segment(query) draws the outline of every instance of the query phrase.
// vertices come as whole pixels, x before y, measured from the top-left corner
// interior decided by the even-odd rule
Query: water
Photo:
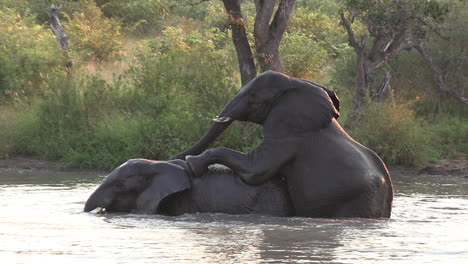
[[[0,174],[0,263],[213,263],[442,263],[468,263],[468,179],[454,176],[416,176],[394,175],[396,193],[391,220],[365,220],[361,219],[341,220],[294,218],[280,218],[261,216],[234,216],[218,214],[200,214],[175,217],[131,215],[126,214],[108,215],[96,215],[81,212],[85,201],[104,175],[29,171],[22,172],[3,170]]]

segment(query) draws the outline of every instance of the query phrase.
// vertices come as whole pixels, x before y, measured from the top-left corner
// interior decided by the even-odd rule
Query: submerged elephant
[[[282,180],[276,179],[257,186],[253,186],[246,184],[230,170],[222,166],[212,167],[201,177],[191,179],[185,162],[181,160],[163,161],[154,161],[142,159],[132,159],[121,165],[108,175],[99,187],[94,191],[85,204],[84,211],[88,212],[98,208],[105,208],[105,212],[126,212],[150,214],[179,215],[187,213],[205,212],[235,214],[263,214],[277,216],[287,216],[292,214],[292,208],[285,184]]]
[[[389,173],[384,163],[374,152],[352,139],[342,128],[336,120],[339,115],[339,100],[331,90],[312,82],[289,77],[283,74],[269,71],[258,76],[245,85],[214,120],[215,124],[192,148],[174,157],[185,159],[195,175],[203,175],[210,164],[218,163],[229,167],[247,183],[253,185],[262,184],[273,179],[282,178],[286,181],[294,209],[294,214],[298,216],[317,217],[364,217],[369,218],[390,217],[393,197],[393,188]],[[263,140],[259,146],[250,153],[243,153],[227,148],[218,148],[210,149],[197,156],[191,156],[202,152],[221,135],[234,120],[254,122],[263,126]]]

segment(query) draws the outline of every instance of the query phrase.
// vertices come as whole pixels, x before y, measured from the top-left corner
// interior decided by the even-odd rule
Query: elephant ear
[[[338,97],[335,92],[327,88],[322,86],[321,88],[326,91],[331,100],[336,111],[335,116],[335,118],[338,118],[339,116],[340,106],[340,102]]]
[[[191,184],[189,174],[181,167],[174,164],[166,163],[156,163],[152,164],[154,173],[149,185],[138,197],[136,203],[136,207],[134,211],[136,213],[154,214],[158,213],[158,209],[161,202],[167,197],[171,195],[185,190],[191,188]]]
[[[328,95],[332,101],[332,102],[334,106],[337,111],[338,116],[336,116],[337,119],[339,116],[340,106],[340,102],[338,97],[335,92],[326,87],[314,82],[306,80],[303,80],[314,86],[322,88]]]
[[[276,105],[270,110],[271,123],[287,130],[287,135],[296,134],[296,135],[319,130],[329,125],[333,119],[339,117],[339,100],[335,93],[329,89],[311,82],[297,79],[291,79],[291,85],[283,95]]]

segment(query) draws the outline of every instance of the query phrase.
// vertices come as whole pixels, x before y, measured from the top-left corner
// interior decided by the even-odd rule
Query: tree
[[[401,51],[416,48],[427,60],[435,76],[439,75],[440,70],[433,59],[431,63],[431,55],[424,43],[430,32],[438,31],[449,11],[449,5],[435,0],[382,0],[378,1],[368,0],[344,0],[344,9],[340,11],[341,22],[348,34],[350,46],[354,48],[356,55],[356,85],[352,105],[345,127],[352,128],[358,124],[360,115],[365,108],[371,83],[370,75],[396,57]],[[443,83],[441,76],[435,78],[437,86],[443,91],[451,91]],[[358,35],[356,29],[360,25],[364,28]]]
[[[50,8],[49,14],[50,20],[50,27],[53,32],[56,36],[66,57],[68,58],[66,64],[67,72],[69,77],[71,77],[72,68],[73,64],[73,60],[68,52],[69,37],[67,33],[65,31],[60,21],[58,14],[59,10],[61,9],[63,5],[63,0],[62,3],[58,6],[52,4]]]
[[[256,76],[256,68],[250,45],[248,41],[244,19],[241,10],[241,5],[239,0],[223,0],[223,2],[229,18],[228,23],[230,25],[232,32],[232,38],[236,51],[238,59],[241,76],[242,85],[245,84]]]
[[[273,0],[269,1],[263,0],[255,0],[256,15],[254,26],[254,45],[256,52],[256,58],[261,71],[272,70],[280,72],[284,72],[279,49],[280,42],[286,29],[289,18],[294,6],[295,0]],[[248,40],[243,16],[241,10],[241,0],[222,0],[228,14],[229,24],[232,29],[232,38],[237,51],[242,79],[242,84],[244,84],[256,76],[256,67],[254,61],[254,57]]]

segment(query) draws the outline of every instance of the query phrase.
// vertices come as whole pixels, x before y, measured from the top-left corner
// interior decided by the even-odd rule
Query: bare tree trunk
[[[276,44],[271,42],[267,42],[266,44],[258,47],[257,50],[257,57],[260,67],[263,71],[271,70],[279,72],[284,72],[284,68],[279,50],[279,45]]]
[[[390,92],[391,88],[390,83],[390,76],[391,78],[390,72],[386,72],[386,73],[380,84],[375,93],[371,95],[372,100],[378,102],[386,102],[390,96]]]
[[[63,0],[62,3],[58,6],[52,4],[50,8],[49,16],[50,20],[50,27],[53,32],[56,36],[60,44],[63,51],[64,51],[67,58],[66,66],[67,70],[68,76],[70,76],[72,71],[73,61],[70,57],[69,53],[68,52],[68,43],[69,37],[66,33],[59,19],[58,14],[59,10],[61,9],[63,5]]]
[[[356,74],[356,89],[354,93],[352,105],[348,118],[345,123],[345,128],[352,128],[358,125],[360,116],[367,102],[367,97],[369,86],[370,74],[384,65],[396,57],[404,49],[408,50],[416,47],[426,59],[430,66],[434,76],[435,81],[441,91],[448,92],[457,95],[457,98],[463,102],[468,103],[467,99],[459,95],[453,90],[448,89],[444,83],[442,73],[435,63],[429,52],[423,46],[420,38],[423,38],[419,34],[417,30],[413,31],[403,26],[399,27],[397,31],[390,35],[385,30],[381,32],[377,27],[368,27],[369,32],[374,38],[372,46],[368,47],[367,35],[360,36],[359,41],[352,28],[350,21],[346,17],[343,10],[340,13],[341,23],[347,31],[349,39],[349,43],[354,49],[357,55]],[[405,15],[407,13],[403,12],[402,19],[409,20],[401,22],[407,23],[413,17]]]
[[[267,0],[255,0],[256,9],[257,13],[254,28],[255,47],[257,52],[257,59],[262,70],[262,71],[271,70],[280,72],[284,72],[284,69],[279,50],[280,42],[284,33],[285,32],[290,15],[294,7],[295,0],[280,0],[276,11],[273,20],[271,20],[277,0],[265,1]]]
[[[353,99],[351,108],[348,116],[344,125],[346,129],[350,129],[355,127],[358,125],[362,110],[365,108],[367,102],[368,86],[368,81],[367,83],[369,73],[368,72],[367,67],[365,62],[364,49],[362,49],[357,53],[356,68],[356,87],[353,95]]]
[[[445,94],[449,94],[455,97],[456,99],[465,104],[468,104],[468,98],[464,96],[458,92],[454,88],[447,86],[445,78],[445,73],[442,69],[426,46],[420,42],[415,47],[418,51],[425,59],[429,66],[432,73],[433,79],[435,84],[439,91]]]
[[[229,19],[229,24],[232,30],[232,37],[236,50],[241,76],[242,86],[246,85],[245,84],[256,76],[256,67],[254,62],[254,58],[249,44],[247,36],[243,18],[240,7],[240,0],[223,0],[224,6],[227,11]]]

